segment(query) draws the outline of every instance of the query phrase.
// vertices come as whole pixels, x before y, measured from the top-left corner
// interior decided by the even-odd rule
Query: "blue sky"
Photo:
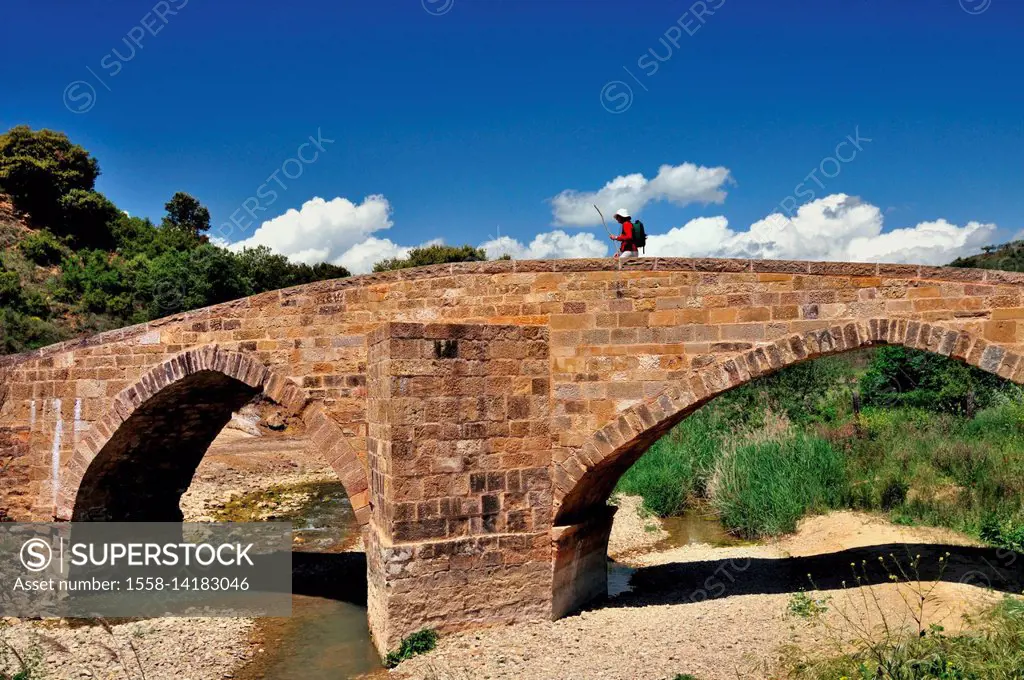
[[[1013,0],[718,0],[669,2],[581,0],[421,0],[272,2],[191,0],[82,2],[13,0],[4,6],[0,87],[0,127],[23,123],[65,131],[99,158],[103,173],[97,187],[129,213],[157,218],[173,191],[190,191],[209,206],[217,226],[237,217],[225,240],[266,243],[293,257],[337,259],[347,252],[350,265],[431,240],[509,247],[517,256],[600,255],[608,236],[578,209],[597,199],[609,210],[627,206],[647,223],[655,255],[758,255],[941,262],[985,242],[1005,240],[1024,228],[1024,95],[1021,81],[1024,4]],[[248,216],[242,207],[284,164],[281,185]],[[327,140],[313,162],[287,162],[317,132]],[[316,198],[325,202],[278,220],[254,237],[258,226]],[[837,145],[853,134],[866,141],[839,151],[848,161],[836,162]],[[568,189],[571,206],[559,214],[550,200]],[[620,190],[596,193],[610,181],[636,173]],[[789,195],[792,214],[765,221]],[[651,183],[663,165],[677,170]],[[548,240],[529,249],[538,233]]]

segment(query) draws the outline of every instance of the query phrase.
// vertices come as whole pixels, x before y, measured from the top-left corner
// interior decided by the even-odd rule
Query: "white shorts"
[[[633,258],[638,258],[638,251],[628,251],[628,250],[619,254],[619,259],[622,260]]]

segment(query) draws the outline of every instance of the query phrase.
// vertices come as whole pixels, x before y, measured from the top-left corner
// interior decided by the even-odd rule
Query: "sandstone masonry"
[[[424,625],[450,629],[566,614],[602,596],[606,589],[605,554],[611,515],[605,502],[618,478],[658,437],[716,395],[779,368],[816,357],[882,343],[900,344],[953,357],[1016,382],[1024,382],[1024,275],[1004,272],[878,264],[642,258],[635,260],[506,261],[444,265],[337,280],[269,293],[0,360],[7,397],[0,410],[0,514],[17,519],[170,519],[198,461],[232,410],[260,393],[305,422],[312,445],[340,476],[367,536],[370,624],[382,651]]]

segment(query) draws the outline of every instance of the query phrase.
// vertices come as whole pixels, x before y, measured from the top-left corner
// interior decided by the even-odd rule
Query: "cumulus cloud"
[[[776,213],[756,222],[746,231],[731,230],[725,217],[699,218],[665,233],[649,236],[646,251],[649,256],[699,256],[908,263],[938,265],[947,264],[957,257],[973,254],[990,241],[997,230],[996,225],[972,221],[961,227],[941,219],[883,233],[883,213],[878,207],[844,194],[835,194],[804,204],[791,219]]]
[[[353,246],[340,256],[333,263],[344,267],[353,274],[360,274],[372,272],[373,265],[384,260],[394,258],[405,258],[414,247],[423,247],[443,243],[442,239],[435,239],[416,246],[401,246],[388,239],[382,239],[371,237]]]
[[[777,212],[755,222],[745,231],[733,230],[724,216],[697,218],[664,233],[652,233],[654,225],[648,225],[647,256],[676,257],[725,257],[945,264],[960,256],[973,254],[996,237],[997,225],[972,221],[961,227],[942,219],[883,232],[884,214],[879,208],[847,194],[834,194],[803,205],[789,219]],[[374,195],[357,204],[340,197],[329,201],[315,197],[297,209],[263,223],[250,238],[229,245],[233,250],[264,245],[296,262],[329,262],[340,265],[355,274],[367,273],[381,260],[405,257],[412,248],[442,243],[440,238],[416,245],[402,245],[375,233],[392,227],[390,203],[382,196]],[[664,167],[654,180],[619,178],[600,191],[609,205],[635,206],[619,196],[627,185],[639,188],[631,194],[649,200],[686,201],[683,186],[691,186],[690,196],[701,195],[713,201],[730,175],[726,169],[697,168],[692,166]],[[569,233],[560,229],[537,234],[527,243],[504,235],[479,245],[491,259],[506,255],[519,259],[587,258],[610,256],[612,247],[602,231]],[[574,200],[593,212],[594,195],[562,193],[555,211],[564,208],[563,219],[570,219],[576,210],[582,223],[584,210],[570,205]],[[701,191],[688,179],[711,172],[717,179],[707,181]]]
[[[637,215],[649,202],[665,201],[682,206],[693,203],[722,203],[727,195],[723,188],[731,179],[730,170],[724,167],[712,167],[698,166],[692,163],[685,163],[677,166],[662,165],[656,177],[649,180],[642,174],[638,173],[616,177],[596,192],[584,192],[573,190],[562,191],[551,200],[554,223],[560,226],[572,226],[583,227],[600,225],[600,219],[593,207],[596,203],[607,215],[621,208],[625,208]]]
[[[231,248],[237,250],[248,247],[267,246],[276,253],[283,254],[293,261],[309,263],[338,261],[353,246],[364,243],[372,233],[392,227],[391,207],[384,195],[367,196],[360,205],[342,197],[327,200],[315,197],[303,204],[299,210],[292,209],[258,227],[251,237],[233,243]]]
[[[555,231],[538,234],[528,245],[509,237],[505,236],[485,242],[479,246],[486,252],[489,259],[495,259],[504,255],[509,255],[514,259],[546,259],[603,257],[608,255],[608,242],[601,241],[590,233],[579,233],[571,236],[562,230]]]

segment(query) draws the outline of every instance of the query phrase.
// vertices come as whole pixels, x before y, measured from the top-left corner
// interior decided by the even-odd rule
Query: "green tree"
[[[997,393],[1006,388],[1005,382],[999,377],[939,355],[898,346],[882,346],[875,351],[870,366],[860,381],[860,390],[865,404],[886,407],[904,406],[962,414],[972,417],[976,411],[991,405]]]
[[[297,265],[297,278],[293,285],[299,285],[318,281],[345,278],[351,275],[347,269],[339,265],[322,262],[313,265],[301,264]]]
[[[100,172],[98,162],[80,146],[73,144],[65,134],[45,129],[36,132],[22,124],[0,136],[0,189],[11,196],[16,209],[30,214],[35,221],[47,225],[52,224],[60,215],[59,203],[62,196],[75,189],[91,191]]]
[[[50,228],[58,233],[69,236],[79,245],[108,250],[114,248],[114,239],[112,231],[112,225],[122,213],[104,195],[97,192],[74,189],[60,197],[61,222]]]
[[[285,256],[273,253],[266,245],[255,248],[246,248],[235,255],[242,276],[247,283],[250,294],[310,283],[315,281],[346,277],[350,275],[344,267],[323,263],[312,265],[291,263]]]
[[[167,213],[162,223],[163,227],[182,231],[195,237],[205,243],[209,239],[204,235],[210,228],[210,215],[208,209],[199,202],[196,198],[185,192],[176,192],[171,199],[164,205]]]
[[[128,258],[142,256],[148,259],[153,259],[167,252],[185,252],[202,245],[202,241],[190,233],[179,229],[156,226],[148,219],[127,216],[123,214],[113,225],[113,231],[118,252]]]
[[[101,327],[122,325],[143,320],[139,313],[142,307],[137,295],[141,264],[137,261],[130,261],[117,255],[101,250],[82,250],[65,259],[62,265],[62,286],[59,296],[80,313],[110,316],[114,324],[101,324]]]
[[[440,244],[412,249],[405,258],[391,258],[380,262],[374,265],[373,271],[378,272],[445,263],[487,261],[485,250],[467,245],[459,247]]]
[[[147,271],[140,289],[147,302],[148,318],[157,318],[247,296],[250,290],[241,274],[241,269],[235,256],[228,251],[206,243],[189,251],[170,251],[148,261]]]
[[[983,248],[983,253],[956,259],[949,265],[955,267],[989,269],[1020,272],[1024,270],[1024,240],[1018,240],[998,246],[987,246]]]
[[[80,146],[72,143],[65,134],[49,130],[34,131],[27,126],[17,126],[0,136],[0,190],[10,195],[16,209],[27,214],[36,226],[47,227],[56,234],[70,236],[82,247],[106,247],[110,245],[109,224],[118,214],[112,203],[94,190],[95,181],[100,172],[98,162]]]

